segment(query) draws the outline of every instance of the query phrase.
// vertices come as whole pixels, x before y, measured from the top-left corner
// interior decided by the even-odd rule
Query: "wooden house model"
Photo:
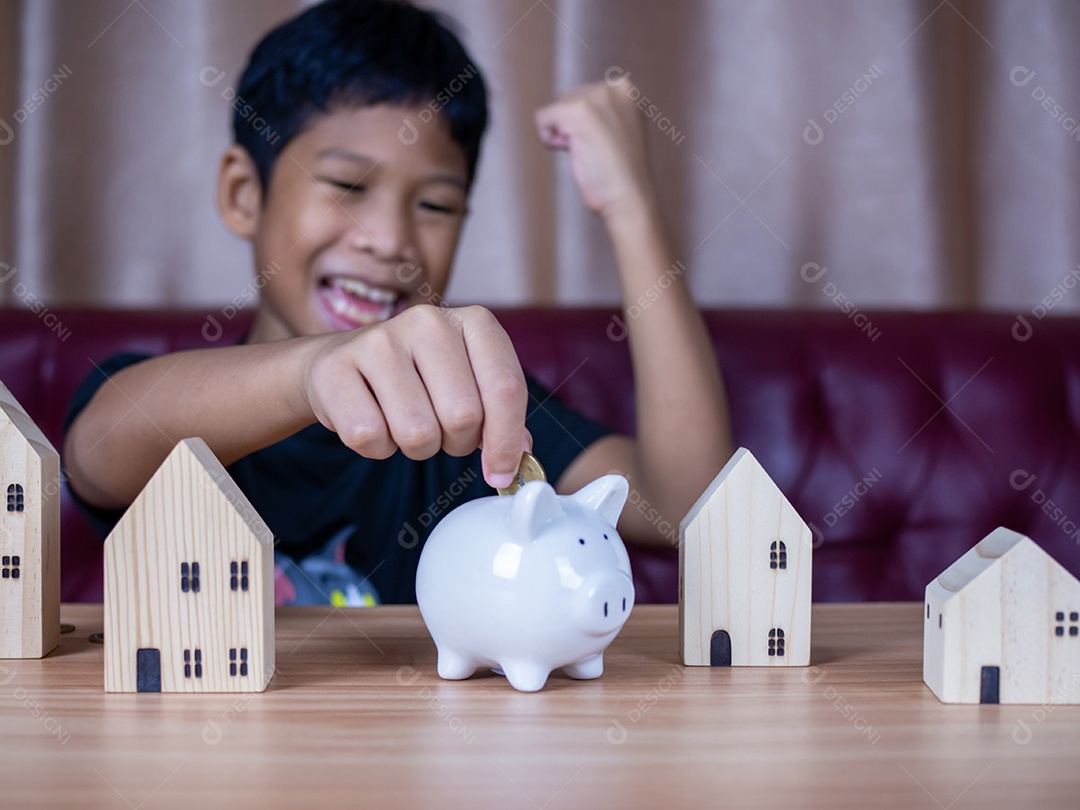
[[[1028,537],[1005,528],[998,528],[965,553],[927,586],[924,609],[924,682],[943,703],[1011,703],[1015,704],[1080,703],[1080,691],[1074,687],[1080,674],[1080,582]]]
[[[740,447],[680,523],[680,579],[679,624],[681,656],[684,665],[741,666],[807,666],[810,660],[812,536],[809,528],[749,450]]]
[[[41,658],[59,645],[60,625],[60,466],[58,453],[7,388],[0,383],[0,493],[6,505],[0,511],[0,658]]]
[[[114,528],[105,542],[105,690],[111,692],[248,692],[264,690],[272,676],[275,658],[274,636],[273,535],[203,440],[193,437],[177,444]]]

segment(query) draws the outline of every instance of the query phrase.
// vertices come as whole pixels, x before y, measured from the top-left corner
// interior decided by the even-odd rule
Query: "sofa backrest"
[[[814,597],[817,601],[921,600],[926,583],[999,524],[1029,535],[1076,575],[1080,568],[1080,320],[980,313],[818,312],[715,310],[705,314],[726,383],[736,445],[750,448],[815,532]],[[64,412],[75,388],[97,362],[119,351],[163,352],[237,341],[249,322],[250,314],[137,311],[57,311],[45,313],[0,310],[0,377],[59,449]],[[618,430],[634,431],[633,383],[624,323],[609,309],[525,309],[495,311],[516,345],[524,366],[568,403]],[[101,546],[65,492],[63,507],[63,598],[69,602],[101,599]],[[677,597],[677,563],[674,549],[632,553],[640,601],[674,601]],[[674,527],[682,516],[664,516]]]

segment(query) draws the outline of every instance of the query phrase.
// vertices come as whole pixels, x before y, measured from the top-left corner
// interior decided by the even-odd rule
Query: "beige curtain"
[[[604,233],[579,202],[566,162],[540,148],[533,131],[531,111],[565,88],[629,70],[656,113],[649,125],[652,153],[668,220],[698,299],[708,305],[974,307],[1024,311],[1041,306],[1058,314],[1080,309],[1077,229],[1080,140],[1080,4],[1072,0],[446,0],[428,3],[454,15],[492,90],[494,118],[450,297],[490,304],[615,303],[618,283]],[[0,119],[0,231],[0,302],[15,305],[221,306],[248,284],[249,252],[218,223],[212,197],[217,157],[228,142],[229,108],[221,87],[235,85],[250,47],[267,28],[304,5],[289,0],[0,0]],[[211,88],[199,81],[207,65],[226,71],[225,80]]]

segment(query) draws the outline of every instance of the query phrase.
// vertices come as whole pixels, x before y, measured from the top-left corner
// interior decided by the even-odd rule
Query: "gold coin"
[[[75,625],[65,623],[61,623],[60,628],[60,633],[63,634],[74,632],[76,629]]]
[[[497,489],[498,495],[511,495],[515,493],[526,483],[533,481],[547,481],[546,474],[540,462],[531,454],[527,452],[523,452],[517,473],[509,486]]]

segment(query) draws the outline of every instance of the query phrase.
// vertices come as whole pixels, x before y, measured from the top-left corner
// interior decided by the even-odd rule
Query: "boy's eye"
[[[365,187],[358,182],[356,183],[328,178],[322,178],[322,181],[338,189],[348,193],[361,192],[365,190]]]
[[[425,210],[441,214],[454,214],[458,213],[458,209],[456,207],[448,206],[429,201],[420,201],[420,207]]]

